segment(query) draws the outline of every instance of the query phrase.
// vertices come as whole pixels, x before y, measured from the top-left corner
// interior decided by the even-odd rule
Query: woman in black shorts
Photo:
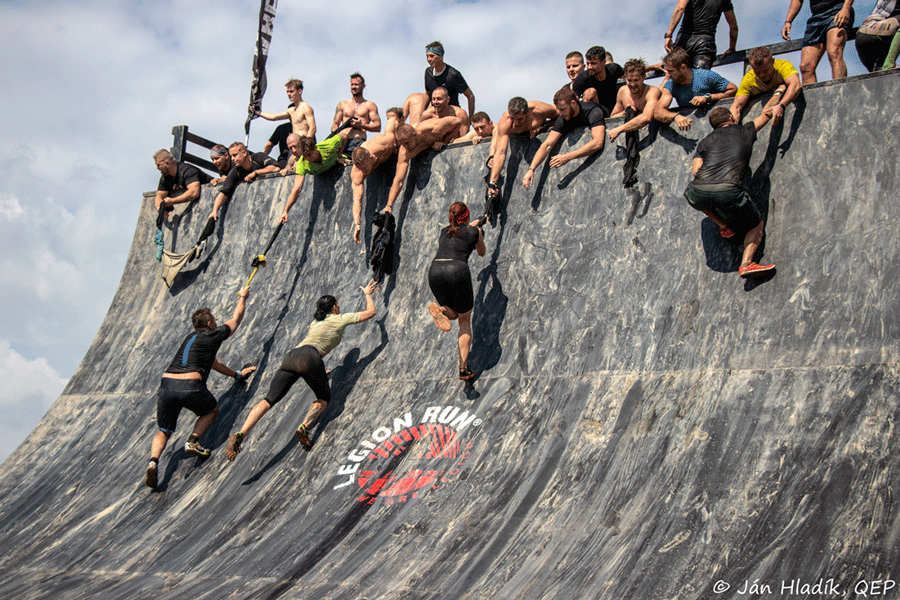
[[[240,431],[230,437],[226,450],[226,458],[231,462],[236,457],[246,436],[267,411],[284,397],[295,383],[302,377],[312,390],[316,398],[295,435],[306,448],[311,446],[309,429],[325,410],[331,398],[327,372],[322,359],[341,342],[344,329],[347,325],[367,321],[376,315],[376,309],[372,295],[378,284],[373,280],[365,287],[361,287],[368,304],[363,312],[342,314],[336,298],[330,295],[322,296],[317,302],[315,314],[307,335],[302,342],[285,356],[280,368],[273,377],[268,394],[251,410]]]
[[[428,309],[437,327],[443,331],[450,331],[451,325],[450,320],[458,319],[459,333],[458,337],[459,355],[459,378],[463,380],[471,379],[475,374],[468,368],[467,360],[472,344],[471,317],[474,301],[471,277],[467,262],[469,256],[474,249],[481,256],[485,255],[486,250],[479,221],[469,225],[469,209],[463,202],[455,202],[449,209],[449,226],[440,231],[437,254],[430,267],[428,274],[429,285],[436,300],[428,305]]]

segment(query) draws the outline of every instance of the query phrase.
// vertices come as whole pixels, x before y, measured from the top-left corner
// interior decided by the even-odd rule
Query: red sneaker
[[[726,227],[719,230],[721,237],[727,239],[731,238],[735,235],[734,231],[727,227]]]
[[[754,262],[747,265],[739,267],[739,275],[744,278],[757,276],[775,269],[775,264],[765,265],[760,265]]]

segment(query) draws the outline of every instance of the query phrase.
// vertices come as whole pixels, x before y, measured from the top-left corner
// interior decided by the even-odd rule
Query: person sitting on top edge
[[[449,102],[452,106],[460,106],[458,95],[463,94],[468,100],[468,115],[470,120],[475,111],[475,96],[462,75],[458,70],[443,61],[444,48],[440,41],[434,41],[426,46],[426,59],[429,65],[425,72],[424,79],[425,89],[429,96],[434,89],[440,86],[448,90]]]
[[[575,92],[566,85],[555,93],[554,103],[559,115],[546,139],[535,154],[523,179],[524,189],[529,189],[532,184],[535,170],[546,158],[559,139],[579,127],[585,126],[590,128],[591,140],[573,151],[557,155],[550,159],[550,168],[557,168],[576,158],[586,157],[602,150],[605,142],[605,128],[604,109],[595,103],[578,101]]]
[[[280,172],[275,160],[261,152],[250,154],[244,144],[240,142],[234,142],[229,147],[229,152],[233,166],[226,177],[221,190],[214,202],[214,206],[209,218],[218,220],[218,212],[222,205],[231,198],[241,181],[249,183],[255,180],[258,175]]]
[[[585,55],[586,63],[586,69],[575,78],[570,87],[579,97],[583,97],[584,101],[596,103],[603,107],[605,112],[604,116],[609,116],[615,104],[619,78],[623,76],[623,70],[618,64],[606,62],[607,52],[602,46],[594,46],[589,49]]]
[[[190,202],[196,200],[200,197],[202,184],[209,183],[210,179],[209,175],[190,164],[177,162],[168,150],[160,149],[152,156],[161,175],[156,193],[155,206],[158,210],[162,203],[166,204],[165,213],[171,208],[174,204]],[[176,196],[170,197],[173,192],[183,192]]]
[[[773,126],[783,118],[785,107],[795,99],[801,90],[800,76],[791,63],[785,60],[774,59],[768,47],[763,46],[751,50],[748,57],[750,68],[744,76],[738,89],[730,110],[736,122],[740,122],[741,114],[749,99],[755,96],[774,91],[773,95],[763,109],[773,107],[772,116],[772,122]]]
[[[692,69],[689,65],[691,59],[684,49],[677,47],[664,58],[663,66],[670,79],[665,84],[654,118],[665,125],[674,121],[680,130],[690,130],[691,119],[667,109],[674,98],[679,107],[689,106],[710,108],[717,101],[734,96],[737,90],[737,86],[711,70],[701,69]]]

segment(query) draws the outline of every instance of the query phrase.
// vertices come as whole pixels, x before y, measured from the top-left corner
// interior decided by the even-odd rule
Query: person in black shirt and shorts
[[[151,444],[151,457],[145,473],[145,482],[148,487],[155,488],[158,481],[158,461],[171,435],[176,431],[177,419],[181,410],[185,408],[195,413],[198,417],[192,433],[185,445],[185,453],[207,459],[211,453],[200,445],[199,440],[216,418],[218,411],[217,401],[207,388],[206,381],[211,370],[215,370],[240,382],[256,370],[255,366],[248,367],[239,372],[231,369],[216,359],[217,352],[222,343],[234,333],[244,317],[246,299],[249,295],[249,287],[244,287],[239,293],[240,297],[232,318],[221,326],[217,326],[215,318],[208,308],[199,309],[191,316],[195,331],[185,338],[171,363],[162,376],[157,403],[157,431]]]
[[[463,380],[471,379],[474,375],[467,363],[472,341],[471,321],[474,299],[471,276],[467,262],[469,256],[474,249],[480,257],[485,255],[486,249],[478,220],[475,225],[469,224],[470,213],[467,205],[461,202],[456,202],[449,208],[449,226],[442,229],[439,237],[437,254],[430,266],[428,274],[429,286],[436,300],[428,304],[428,309],[437,327],[443,331],[450,331],[451,327],[450,321],[458,319],[459,325],[458,343],[459,351],[459,378]]]

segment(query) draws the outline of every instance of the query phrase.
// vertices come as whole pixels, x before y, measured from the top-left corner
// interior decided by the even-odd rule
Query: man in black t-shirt
[[[426,68],[424,77],[425,89],[430,97],[433,90],[440,86],[447,89],[449,96],[449,103],[453,106],[460,106],[458,97],[460,93],[468,98],[468,117],[471,118],[475,111],[475,97],[461,73],[451,66],[446,64],[443,59],[444,51],[443,45],[438,40],[426,45],[426,58],[430,68]]]
[[[222,189],[215,199],[214,206],[209,218],[218,220],[218,211],[225,202],[230,199],[239,183],[244,182],[250,183],[259,175],[278,172],[280,168],[272,158],[261,152],[250,154],[244,144],[239,142],[234,142],[229,148],[229,152],[233,166],[222,184]]]
[[[523,184],[526,189],[530,189],[536,167],[540,165],[548,155],[551,149],[561,137],[580,127],[589,127],[591,132],[591,140],[573,151],[559,154],[550,159],[550,168],[557,168],[576,158],[589,156],[603,149],[605,140],[605,115],[602,107],[594,103],[577,100],[575,93],[570,87],[566,86],[556,92],[553,103],[560,114],[546,139],[535,154],[523,179]]]
[[[691,60],[690,66],[695,69],[711,69],[717,50],[715,42],[716,31],[721,16],[724,15],[729,27],[730,40],[729,47],[722,55],[723,57],[735,51],[738,34],[738,26],[731,0],[679,0],[674,10],[668,30],[664,36],[666,53],[671,52],[676,46],[687,51]],[[683,24],[673,45],[672,37],[680,20]]]
[[[598,104],[604,108],[606,117],[610,115],[616,102],[616,96],[618,89],[618,80],[625,75],[619,64],[605,62],[607,54],[606,50],[601,46],[594,46],[589,49],[585,56],[587,68],[577,76],[571,85],[572,90],[585,101]]]
[[[771,106],[751,122],[740,126],[727,108],[717,107],[710,112],[709,121],[713,128],[712,132],[698,144],[692,164],[694,179],[683,194],[692,207],[704,213],[719,226],[722,237],[730,238],[740,231],[745,231],[742,261],[738,272],[742,278],[754,276],[773,270],[775,265],[760,265],[753,261],[762,241],[764,224],[760,214],[743,185],[743,180],[749,167],[753,144],[756,140],[758,131],[770,121],[772,112]]]
[[[215,420],[218,412],[217,401],[207,388],[206,381],[211,370],[215,370],[240,382],[256,370],[256,366],[246,367],[239,372],[231,369],[215,358],[221,344],[235,332],[244,317],[246,300],[249,295],[249,286],[240,290],[238,303],[231,319],[219,327],[209,308],[198,309],[191,317],[195,331],[184,339],[171,363],[162,376],[157,401],[157,431],[152,441],[150,460],[145,473],[145,482],[148,487],[155,488],[158,482],[158,461],[171,435],[175,432],[180,411],[185,408],[195,413],[198,417],[191,435],[185,445],[185,452],[190,455],[208,459],[210,452],[199,444],[199,439]]]
[[[157,210],[164,201],[166,205],[166,213],[174,204],[192,202],[200,197],[201,185],[209,183],[210,179],[209,175],[190,164],[177,162],[169,151],[160,148],[153,156],[156,165],[161,174],[156,194],[155,205]],[[169,196],[177,192],[182,192],[176,196]]]

